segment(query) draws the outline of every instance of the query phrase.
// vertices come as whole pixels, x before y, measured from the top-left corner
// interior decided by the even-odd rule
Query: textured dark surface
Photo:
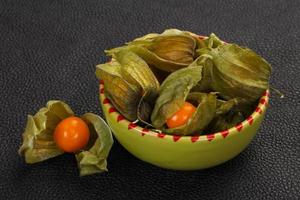
[[[0,199],[158,199],[170,197],[176,199],[300,199],[300,113],[299,93],[300,89],[300,0],[291,1],[221,1],[152,1],[147,3],[143,1],[122,1],[44,0],[42,1],[0,1],[0,8],[0,139]],[[60,99],[70,104],[76,113],[81,114],[89,111],[100,114],[98,99],[98,84],[94,74],[95,65],[106,60],[103,50],[115,46],[149,32],[160,32],[169,27],[175,27],[203,34],[214,32],[227,41],[232,41],[252,48],[268,60],[273,65],[272,84],[285,93],[286,99],[280,99],[272,96],[269,110],[257,137],[243,153],[234,159],[220,166],[203,171],[179,172],[161,169],[145,163],[132,156],[116,142],[112,150],[108,161],[109,173],[79,178],[74,158],[70,155],[65,155],[34,165],[26,165],[17,153],[26,121],[26,114],[33,114],[50,99]]]

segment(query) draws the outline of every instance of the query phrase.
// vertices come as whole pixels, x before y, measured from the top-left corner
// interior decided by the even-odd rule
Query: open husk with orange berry
[[[76,116],[70,107],[64,102],[56,100],[52,100],[47,103],[46,107],[41,108],[34,116],[28,114],[26,127],[23,136],[23,142],[19,150],[20,155],[24,156],[26,163],[31,164],[43,161],[60,155],[66,152],[71,153],[75,155],[80,173],[81,176],[107,171],[107,158],[110,150],[113,144],[113,138],[110,129],[103,119],[97,115],[92,113],[87,113],[81,116]]]

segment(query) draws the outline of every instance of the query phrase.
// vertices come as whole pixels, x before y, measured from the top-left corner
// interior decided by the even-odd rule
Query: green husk
[[[161,58],[146,48],[142,46],[133,45],[129,45],[122,48],[123,49],[127,51],[131,51],[135,53],[142,58],[149,64],[159,69],[160,70],[168,72],[172,72],[182,68],[184,68],[188,66],[188,64],[178,63]],[[111,57],[115,57],[113,53]],[[108,52],[108,56],[110,53],[111,52]]]
[[[212,57],[206,54],[203,55],[198,57],[194,62],[189,65],[189,67],[197,67],[197,66],[202,68],[201,80],[193,87],[192,91],[195,92],[203,92],[207,93],[213,91],[211,87],[212,78],[211,76],[211,72],[213,67]]]
[[[122,50],[116,53],[116,57],[117,61],[121,64],[121,73],[123,78],[131,84],[137,86],[141,87],[143,91],[139,100],[137,107],[137,118],[143,121],[148,121],[152,111],[153,107],[153,103],[157,97],[160,85],[158,81],[155,76],[146,62],[134,53],[129,51],[124,51]]]
[[[109,98],[114,106],[118,109],[119,112],[123,115],[129,120],[133,121],[137,119],[137,106],[141,97],[142,93],[142,89],[140,86],[131,84],[124,79],[121,75],[121,66],[118,62],[114,61],[110,63],[101,64],[96,66],[96,74],[98,78],[103,80],[105,85],[105,91],[107,98]]]
[[[95,139],[90,140],[90,145],[88,145],[87,150],[81,152],[76,154],[77,164],[78,162],[78,167],[80,171],[80,176],[90,175],[92,174],[99,173],[107,171],[107,158],[109,154],[111,148],[113,144],[113,139],[111,131],[109,127],[101,117],[92,113],[87,113],[82,116],[82,119],[88,124],[90,131],[90,137]]]
[[[187,96],[192,88],[201,80],[202,66],[196,66],[194,67],[190,67],[181,69],[169,75],[164,81],[161,86],[159,96],[156,101],[151,117],[151,120],[154,127],[158,129],[163,127],[167,119],[177,112],[183,105]]]
[[[156,92],[154,97],[152,92],[149,91],[145,93],[144,94],[141,98],[139,103],[137,107],[137,114],[138,120],[147,125],[151,125],[152,126],[150,123],[150,119],[152,111],[154,107],[154,104],[158,94]]]
[[[116,53],[122,50],[131,51],[135,53],[147,62],[147,63],[152,65],[163,71],[172,72],[177,70],[188,66],[194,59],[195,49],[197,44],[195,38],[188,33],[175,29],[170,29],[160,34],[152,33],[136,39],[134,41],[127,43],[127,45],[108,50],[105,51],[107,55],[111,56],[114,58],[116,57]]]
[[[216,116],[217,116],[228,113],[231,110],[235,107],[236,107],[241,103],[242,99],[238,98],[233,98],[235,99],[231,99],[227,101],[223,100],[217,99],[217,103]]]
[[[216,95],[213,93],[205,94],[207,93],[190,93],[187,98],[187,101],[197,102],[197,108],[193,115],[187,122],[187,123],[182,126],[170,129],[165,129],[164,132],[170,134],[184,135],[201,134],[202,132],[208,125],[213,119],[215,117],[216,109]]]
[[[263,58],[258,55],[253,51],[247,48],[240,47],[235,44],[224,44],[219,46],[216,48],[208,48],[199,50],[200,55],[207,55],[211,56],[214,66],[211,71],[211,87],[213,91],[219,92],[220,96],[226,100],[238,97],[245,99],[250,104],[256,102],[269,87],[269,81],[271,70],[271,66]]]
[[[75,115],[74,114],[70,107],[64,102],[56,100],[51,100],[47,102],[46,107],[41,108],[34,116],[28,115],[27,125],[23,134],[23,142],[19,150],[19,154],[25,157],[25,163],[31,164],[43,161],[55,157],[64,153],[63,151],[58,148],[53,138],[53,136],[56,126],[64,119]],[[106,160],[113,142],[112,135],[109,128],[103,120],[97,115],[90,113],[86,113],[81,118],[88,124],[90,135],[90,139],[85,151],[80,152],[75,155],[78,162],[78,166],[81,176],[107,171]]]
[[[40,162],[45,160],[59,155],[64,152],[58,149],[53,139],[53,132],[56,126],[61,120],[70,116],[74,115],[74,114],[70,107],[66,104],[60,101],[52,100],[47,103],[46,107],[41,108],[34,116],[28,115],[27,120],[27,124],[25,130],[23,134],[23,142],[19,150],[19,154],[25,157],[25,161],[30,164]]]
[[[205,133],[214,133],[228,129],[236,125],[241,122],[245,119],[242,113],[240,112],[228,112],[228,113],[215,117],[208,126],[206,130],[205,129]]]
[[[155,77],[153,73],[145,61],[138,56],[134,53],[129,51],[119,51],[116,55],[116,60],[120,63],[121,67],[120,72],[123,78],[128,82],[133,85],[140,86],[142,87],[144,91],[158,92],[159,88],[159,83]]]
[[[114,60],[110,63],[103,64],[96,67],[96,74],[98,78],[103,80],[105,85],[105,92],[107,96],[111,101],[116,108],[128,119],[132,121],[139,119],[142,121],[148,121],[153,107],[151,102],[154,102],[157,97],[159,88],[159,83],[155,76],[146,62],[133,52],[129,51],[121,50],[116,53],[116,60]]]
[[[234,98],[234,99],[227,100],[229,101],[217,99],[217,105],[216,112],[214,118],[211,122],[207,127],[205,131],[207,133],[209,133],[218,132],[232,127],[243,121],[246,117],[250,115],[253,110],[253,106],[248,104],[248,103],[245,99],[239,98]]]
[[[172,61],[176,63],[180,63],[188,65],[192,62],[193,62],[194,52],[196,45],[195,41],[192,37],[188,36],[180,36],[174,35],[176,36],[165,36],[159,37],[153,41],[153,44],[148,47],[149,50],[160,57],[166,60]]]
[[[211,33],[209,37],[205,39],[204,38],[205,47],[212,48],[216,48],[224,43],[224,42],[219,39],[214,33]]]

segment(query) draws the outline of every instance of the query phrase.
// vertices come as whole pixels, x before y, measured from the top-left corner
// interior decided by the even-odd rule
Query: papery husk
[[[251,104],[258,100],[262,95],[269,87],[269,81],[271,70],[271,66],[263,58],[258,55],[253,51],[247,48],[240,47],[234,44],[223,44],[214,49],[214,48],[207,49],[203,49],[199,52],[203,55],[207,55],[211,56],[214,66],[211,71],[211,86],[212,90],[220,93],[220,96],[226,100],[238,97],[245,99],[250,104]]]
[[[159,83],[155,76],[146,62],[133,52],[129,51],[121,50],[116,53],[116,60],[114,60],[110,63],[103,64],[96,67],[96,74],[98,78],[104,81],[105,88],[105,92],[106,96],[110,99],[112,103],[117,109],[121,113],[130,121],[134,121],[138,119],[145,121],[149,120],[152,109],[152,104],[146,102],[155,102],[158,94],[159,87]]]
[[[202,47],[215,48],[216,48],[221,45],[225,43],[217,36],[213,33],[211,33],[209,37],[203,40],[203,41],[205,45],[206,46],[202,46]]]
[[[215,133],[221,131],[226,130],[240,123],[245,119],[242,113],[237,111],[238,112],[229,112],[225,114],[215,117],[208,126],[204,133]]]
[[[120,71],[121,76],[129,83],[136,86],[140,86],[143,90],[144,92],[148,92],[149,91],[153,93],[158,93],[158,92],[160,85],[158,81],[155,76],[146,62],[134,53],[129,51],[120,51],[116,54],[116,58],[118,62],[119,62],[121,66]]]
[[[212,81],[212,75],[211,77],[213,65],[212,57],[206,54],[203,55],[198,57],[194,62],[189,65],[189,67],[197,67],[197,66],[202,68],[201,80],[192,88],[192,92],[201,92],[208,93],[212,91],[213,91],[211,87]]]
[[[209,124],[213,119],[215,117],[217,101],[216,100],[216,94],[212,93],[206,94],[208,93],[198,93],[194,92],[196,93],[190,93],[187,98],[187,101],[196,102],[197,102],[197,108],[196,110],[190,119],[183,125],[182,126],[170,129],[165,129],[164,132],[169,134],[184,135],[202,134],[202,132]]]
[[[137,119],[137,106],[141,97],[142,93],[142,88],[139,86],[133,85],[126,81],[121,75],[121,66],[118,62],[114,61],[110,63],[102,64],[96,66],[96,74],[98,78],[104,81],[105,88],[105,92],[106,96],[110,99],[112,104],[116,107],[117,110],[129,120],[133,121]]]
[[[201,66],[190,67],[181,69],[169,75],[164,81],[161,86],[159,96],[156,101],[151,117],[151,121],[154,127],[158,129],[163,127],[167,119],[177,112],[183,105],[191,89],[201,80],[202,68]]]
[[[29,164],[40,162],[55,157],[64,153],[61,149],[59,149],[54,140],[53,136],[56,126],[63,120],[74,115],[72,109],[64,102],[57,100],[51,100],[47,102],[46,107],[41,108],[34,116],[28,115],[27,124],[23,136],[23,142],[19,150],[19,154],[25,157],[25,162]],[[111,132],[108,126],[101,117],[92,113],[87,113],[80,117],[88,124],[90,136],[88,143],[84,150],[77,153],[75,153],[81,176],[107,171],[107,163],[106,159],[113,144],[113,140]]]
[[[63,102],[56,100],[52,100],[47,103],[46,107],[41,108],[34,116],[28,115],[27,122],[25,130],[23,134],[23,142],[19,150],[19,154],[25,157],[25,162],[30,164],[40,162],[59,155],[64,153],[59,149],[54,141],[53,137],[53,133],[58,123],[62,120],[66,118],[75,115],[71,109],[68,105]]]
[[[88,145],[85,150],[80,152],[76,154],[76,158],[78,166],[80,172],[80,176],[91,175],[91,174],[100,173],[108,171],[107,166],[107,158],[114,141],[112,135],[110,128],[102,118],[92,113],[87,113],[80,117],[87,123],[90,131],[90,140]]]
[[[217,106],[215,116],[213,120],[211,122],[207,127],[205,131],[207,133],[212,133],[222,131],[230,128],[245,120],[245,118],[249,116],[253,110],[253,106],[248,103],[245,99],[239,98],[235,98],[233,99],[227,100],[229,101],[217,99]]]
[[[188,66],[194,59],[195,49],[197,44],[195,38],[188,33],[175,29],[170,29],[160,34],[151,33],[136,39],[125,46],[119,47],[105,51],[107,55],[109,55],[115,58],[117,52],[123,49],[134,52],[148,63],[158,68],[163,71],[172,72],[177,70]]]
[[[137,106],[137,118],[142,121],[146,122],[149,121],[150,116],[153,108],[153,105],[158,95],[160,85],[154,74],[146,62],[133,52],[123,50],[116,53],[116,57],[117,61],[121,64],[121,74],[124,79],[131,84],[142,88],[142,95]]]
[[[195,41],[192,37],[186,36],[162,36],[164,37],[159,37],[153,41],[153,44],[148,46],[148,49],[155,54],[161,58],[177,63],[181,63],[187,65],[194,61],[194,56],[196,44]]]

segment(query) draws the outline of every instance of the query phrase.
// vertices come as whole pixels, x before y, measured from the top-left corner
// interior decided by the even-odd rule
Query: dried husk
[[[207,133],[212,133],[222,131],[224,130],[232,127],[243,121],[246,117],[250,115],[253,110],[253,106],[248,103],[245,99],[239,98],[235,98],[233,99],[227,100],[229,101],[217,99],[217,106],[215,116],[204,132]]]
[[[131,84],[142,88],[142,95],[137,106],[137,118],[142,121],[146,122],[149,121],[150,116],[153,108],[153,105],[158,95],[160,85],[154,74],[146,62],[133,52],[123,50],[116,53],[116,57],[117,61],[121,64],[121,74],[123,78]]]
[[[119,47],[104,51],[109,55],[115,58],[117,52],[123,49],[134,52],[135,53],[146,61],[147,63],[152,65],[163,71],[172,72],[177,70],[188,66],[194,59],[195,49],[197,44],[195,38],[190,34],[186,32],[180,31],[176,29],[170,29],[161,34],[152,33],[136,39],[125,46]]]
[[[187,98],[187,101],[196,102],[197,102],[197,108],[193,115],[192,116],[187,122],[187,123],[179,127],[174,128],[170,129],[165,129],[164,132],[170,134],[183,135],[202,134],[202,132],[209,124],[213,119],[215,117],[217,101],[216,103],[216,94],[212,93],[198,93],[194,92],[196,93],[190,93]]]
[[[23,134],[23,142],[19,150],[19,154],[25,157],[25,161],[30,164],[40,162],[45,160],[59,155],[63,153],[56,145],[53,139],[53,133],[57,124],[63,119],[74,115],[74,114],[70,107],[66,104],[60,101],[52,100],[47,103],[46,107],[41,108],[34,116],[28,115],[27,122],[25,130]]]
[[[211,87],[212,81],[211,73],[213,67],[212,57],[206,54],[203,55],[198,57],[194,62],[189,65],[189,67],[197,67],[197,66],[202,68],[201,80],[192,88],[192,92],[201,92],[208,93],[213,91]]]
[[[214,133],[228,129],[240,123],[245,119],[242,113],[237,111],[236,112],[230,111],[228,113],[221,115],[218,116],[213,119],[204,132],[205,133]]]
[[[98,78],[104,81],[105,89],[105,93],[117,110],[129,120],[133,121],[137,119],[137,106],[141,97],[142,93],[142,88],[139,86],[133,85],[126,81],[121,75],[121,65],[115,61],[111,61],[113,62],[97,65],[96,68],[96,74]]]
[[[234,44],[224,44],[219,46],[216,48],[209,48],[203,49],[199,51],[201,55],[207,55],[211,56],[214,66],[211,71],[211,87],[213,91],[219,92],[220,96],[226,100],[238,97],[245,99],[250,104],[251,104],[258,100],[262,95],[269,87],[269,81],[271,70],[271,66],[263,58],[258,55],[253,51],[247,48],[240,47]]]
[[[159,89],[160,85],[158,81],[155,76],[146,62],[134,53],[129,51],[119,51],[116,55],[116,60],[119,62],[121,66],[120,71],[121,75],[125,80],[131,84],[142,88],[144,92],[157,93]],[[153,94],[154,97],[157,94]]]
[[[109,154],[111,148],[113,144],[113,139],[111,131],[109,127],[101,117],[92,113],[85,113],[81,118],[86,122],[89,127],[90,133],[90,140],[86,150],[80,152],[76,154],[76,158],[79,170],[80,170],[80,176],[91,175],[91,174],[100,173],[108,171],[107,166],[107,158]]]
[[[34,116],[28,115],[27,125],[23,134],[23,142],[19,150],[19,154],[25,157],[25,162],[29,164],[40,162],[59,155],[63,154],[64,152],[58,148],[53,138],[53,136],[56,126],[64,119],[68,117],[74,116],[74,114],[70,107],[64,102],[56,100],[51,100],[47,102],[46,107],[41,108]],[[90,138],[88,144],[84,150],[77,153],[75,155],[78,162],[78,166],[81,176],[107,171],[106,159],[113,144],[113,140],[111,132],[107,124],[99,116],[92,113],[86,113],[81,117],[88,125],[90,134]]]
[[[142,121],[149,121],[150,115],[153,108],[153,103],[156,99],[158,94],[159,87],[159,83],[155,76],[146,62],[133,52],[129,51],[121,50],[116,53],[116,60],[114,60],[110,63],[103,64],[96,67],[96,74],[98,78],[103,80],[105,85],[105,92],[107,96],[118,110],[121,113],[129,120],[134,121],[139,118]]]
[[[162,84],[160,89],[159,96],[156,101],[151,117],[151,122],[155,128],[162,128],[165,123],[167,119],[177,112],[183,105],[190,91],[201,79],[202,67],[200,66],[194,66],[192,67],[184,68],[172,73],[166,78]]]
[[[203,40],[203,41],[205,45],[203,47],[202,45],[202,49],[204,47],[212,48],[216,48],[224,43],[224,42],[219,39],[218,36],[217,36],[213,33],[211,33],[209,37]]]

